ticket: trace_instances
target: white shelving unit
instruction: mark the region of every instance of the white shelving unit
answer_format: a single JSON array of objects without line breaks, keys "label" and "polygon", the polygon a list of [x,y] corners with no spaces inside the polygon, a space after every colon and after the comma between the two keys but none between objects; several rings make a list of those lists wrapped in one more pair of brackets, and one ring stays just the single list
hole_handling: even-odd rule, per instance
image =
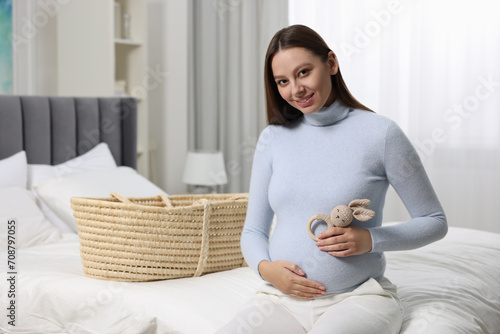
[{"label": "white shelving unit", "polygon": [[[138,101],[138,170],[143,176],[149,177],[148,101],[148,94],[147,21],[147,0],[74,0],[58,7],[58,14],[45,26],[39,42],[50,43],[55,48],[47,48],[45,54],[40,56],[47,58],[46,66],[40,75],[50,85],[46,88],[47,93],[64,96],[115,96],[116,81],[125,82],[125,95],[136,97]],[[130,18],[130,38],[116,38],[115,31],[115,2],[119,4],[121,10],[120,19],[127,12]]]},{"label": "white shelving unit", "polygon": [[[129,14],[130,36],[129,40],[124,38],[123,34],[118,34],[113,30],[114,52],[114,81],[124,81],[126,94],[137,98],[138,104],[138,171],[145,176],[149,176],[149,149],[148,126],[148,89],[147,85],[148,81],[147,30],[147,0],[117,0],[112,2],[113,8],[113,14],[109,17],[116,18],[114,2],[118,3],[122,11],[118,15],[122,18],[126,14]],[[123,18],[121,24],[122,30],[124,21]],[[116,38],[117,35],[121,35],[121,38]],[[116,26],[113,19],[113,27]]]}]

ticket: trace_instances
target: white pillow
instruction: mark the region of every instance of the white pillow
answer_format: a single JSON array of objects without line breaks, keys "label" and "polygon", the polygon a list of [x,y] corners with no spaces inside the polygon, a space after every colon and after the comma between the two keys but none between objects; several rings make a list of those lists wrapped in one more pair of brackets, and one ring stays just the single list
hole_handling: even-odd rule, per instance
[{"label": "white pillow", "polygon": [[68,224],[59,217],[33,190],[32,192],[36,199],[36,201],[39,207],[44,215],[60,232],[65,233],[75,233],[68,225]]},{"label": "white pillow", "polygon": [[25,151],[21,151],[7,158],[0,160],[0,188],[17,187],[26,188],[27,184],[27,159]]},{"label": "white pillow", "polygon": [[165,192],[161,189],[129,167],[117,167],[116,169],[104,171],[91,171],[73,174],[48,180],[40,184],[35,185],[34,189],[37,194],[72,230],[76,232],[77,228],[70,202],[71,197],[108,197],[111,192],[117,192],[126,197],[150,197]]},{"label": "white pillow", "polygon": [[[16,225],[14,229],[9,229],[11,237],[10,239],[16,241],[13,245],[17,249],[38,245],[39,244],[53,242],[61,239],[62,235],[44,216],[38,207],[32,194],[26,189],[18,187],[0,189],[0,224],[2,227],[0,231],[0,240],[8,244],[8,227]],[[15,224],[9,222],[15,219]],[[7,246],[1,250],[6,250]]]},{"label": "white pillow", "polygon": [[32,164],[28,165],[28,189],[32,189],[33,186],[46,180],[53,178],[58,178],[75,173],[92,170],[107,170],[116,168],[117,166],[108,145],[105,143],[100,143],[84,154],[60,164],[54,166],[48,165]]},{"label": "white pillow", "polygon": [[[117,166],[107,143],[100,143],[84,154],[67,161],[61,164],[53,166],[49,165],[33,164],[28,165],[28,189],[32,190],[33,186],[49,179],[56,178],[60,179],[63,176],[90,170],[105,170],[116,169]],[[37,198],[37,202],[43,213],[52,224],[58,228],[61,232],[70,233],[74,232],[56,213],[52,211],[48,205],[35,194]]]}]

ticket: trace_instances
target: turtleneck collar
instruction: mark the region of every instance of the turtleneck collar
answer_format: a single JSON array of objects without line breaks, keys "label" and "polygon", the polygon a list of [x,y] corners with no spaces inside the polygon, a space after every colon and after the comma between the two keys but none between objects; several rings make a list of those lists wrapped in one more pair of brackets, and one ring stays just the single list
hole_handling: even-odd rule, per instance
[{"label": "turtleneck collar", "polygon": [[323,107],[317,111],[311,114],[304,114],[304,122],[309,125],[316,126],[327,126],[332,125],[337,122],[347,117],[350,109],[342,104],[337,98],[329,107]]}]

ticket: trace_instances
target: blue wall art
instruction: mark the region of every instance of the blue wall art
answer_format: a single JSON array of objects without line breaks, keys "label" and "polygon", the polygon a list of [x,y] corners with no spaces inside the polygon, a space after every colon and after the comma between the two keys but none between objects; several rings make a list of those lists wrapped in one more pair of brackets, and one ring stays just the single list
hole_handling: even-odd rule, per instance
[{"label": "blue wall art", "polygon": [[0,94],[11,94],[13,87],[13,60],[12,37],[12,0],[0,0]]}]

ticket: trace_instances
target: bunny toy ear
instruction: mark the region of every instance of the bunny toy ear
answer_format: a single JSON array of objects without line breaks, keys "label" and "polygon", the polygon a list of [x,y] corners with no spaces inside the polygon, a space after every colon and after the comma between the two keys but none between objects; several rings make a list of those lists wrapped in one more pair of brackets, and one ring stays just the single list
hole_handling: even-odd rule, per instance
[{"label": "bunny toy ear", "polygon": [[361,208],[355,208],[353,211],[353,217],[360,221],[365,221],[369,220],[375,216],[375,212],[369,209]]},{"label": "bunny toy ear", "polygon": [[366,221],[374,217],[375,216],[375,212],[371,210],[365,208],[371,204],[370,199],[357,199],[350,202],[349,206],[353,211],[353,217],[360,221]]},{"label": "bunny toy ear", "polygon": [[354,200],[349,203],[349,207],[354,210],[356,208],[365,208],[369,206],[371,202],[370,201],[369,199],[357,199],[355,200]]}]

